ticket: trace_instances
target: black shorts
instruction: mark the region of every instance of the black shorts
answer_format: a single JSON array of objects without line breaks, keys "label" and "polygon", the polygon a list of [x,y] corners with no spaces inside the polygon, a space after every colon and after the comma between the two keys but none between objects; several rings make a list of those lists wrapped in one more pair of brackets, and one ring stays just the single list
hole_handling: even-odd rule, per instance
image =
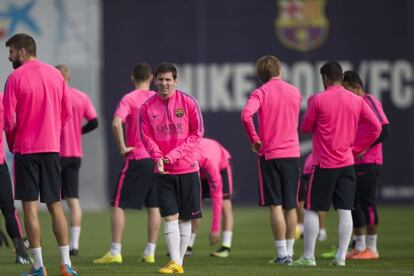
[{"label": "black shorts", "polygon": [[73,157],[60,157],[61,172],[62,182],[62,198],[79,198],[79,171],[81,164],[81,158]]},{"label": "black shorts", "polygon": [[181,220],[189,220],[203,217],[202,216],[201,206],[200,181],[199,172],[175,175],[165,175],[157,174],[157,182],[159,191],[160,207],[160,212],[162,217],[173,215],[178,213]]},{"label": "black shorts", "polygon": [[58,153],[46,153],[24,154],[15,153],[14,158],[15,192],[15,199],[26,201],[37,201],[40,193],[40,201],[44,203],[53,203],[61,200],[61,183],[60,160]]},{"label": "black shorts", "polygon": [[301,175],[300,184],[298,190],[298,201],[301,202],[305,201],[308,187],[309,182],[310,178],[310,174],[303,174]]},{"label": "black shorts", "polygon": [[[230,166],[220,171],[221,176],[222,180],[222,187],[223,199],[231,199],[233,192],[233,183],[231,167]],[[210,191],[207,179],[202,178],[201,182],[202,190],[202,198],[205,199],[211,198],[210,193]]]},{"label": "black shorts", "polygon": [[122,208],[141,209],[144,205],[148,208],[154,208],[159,207],[157,188],[155,181],[154,164],[151,158],[137,160],[129,159],[125,160],[124,164],[119,176],[116,188],[112,197],[111,206]]},{"label": "black shorts", "polygon": [[377,192],[377,187],[379,180],[379,176],[380,166],[375,164],[359,164],[354,166],[356,173],[356,177],[357,181],[356,188],[355,200],[354,209],[352,213],[353,217],[353,221],[354,227],[362,227],[368,225],[378,225],[378,216],[376,204]]},{"label": "black shorts", "polygon": [[13,196],[12,185],[8,168],[7,163],[3,163],[5,164],[0,164],[0,208],[3,212],[6,211],[14,211],[14,201]]},{"label": "black shorts", "polygon": [[282,158],[266,160],[262,156],[259,160],[259,205],[263,206],[276,205],[282,205],[283,209],[289,210],[297,207],[297,192],[299,180],[299,158]]},{"label": "black shorts", "polygon": [[355,189],[356,183],[354,167],[350,166],[339,168],[320,168],[316,166],[309,182],[306,200],[305,201],[305,208],[314,211],[329,211],[331,202],[336,209],[352,210],[354,203]]}]

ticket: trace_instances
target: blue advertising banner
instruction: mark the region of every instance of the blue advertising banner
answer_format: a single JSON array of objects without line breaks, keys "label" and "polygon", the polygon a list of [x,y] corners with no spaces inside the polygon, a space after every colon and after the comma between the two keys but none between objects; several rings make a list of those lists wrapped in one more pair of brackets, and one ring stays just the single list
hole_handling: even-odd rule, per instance
[{"label": "blue advertising banner", "polygon": [[[255,62],[260,56],[271,54],[280,58],[283,64],[281,77],[299,88],[303,96],[302,111],[306,111],[306,100],[311,94],[322,90],[319,69],[324,62],[331,60],[339,61],[345,70],[352,69],[358,71],[364,81],[366,90],[380,99],[391,124],[391,136],[384,142],[384,158],[379,195],[382,202],[414,203],[414,16],[414,2],[407,0],[394,1],[378,0],[363,1],[289,0],[243,1],[231,0],[223,1],[191,0],[115,1],[103,0],[104,58],[103,76],[104,102],[104,111],[108,124],[122,95],[131,90],[130,76],[133,66],[140,62],[148,62],[154,67],[164,60],[176,64],[179,70],[179,88],[195,96],[201,105],[205,121],[206,136],[216,139],[229,149],[233,157],[234,169],[235,203],[255,204],[257,200],[258,179],[257,174],[257,158],[250,150],[250,146],[240,121],[240,112],[248,96],[260,83],[255,75]],[[109,187],[113,187],[119,172],[121,162],[108,128],[107,132],[109,157],[108,170]],[[310,137],[301,135],[301,150],[304,158],[311,149]]]}]

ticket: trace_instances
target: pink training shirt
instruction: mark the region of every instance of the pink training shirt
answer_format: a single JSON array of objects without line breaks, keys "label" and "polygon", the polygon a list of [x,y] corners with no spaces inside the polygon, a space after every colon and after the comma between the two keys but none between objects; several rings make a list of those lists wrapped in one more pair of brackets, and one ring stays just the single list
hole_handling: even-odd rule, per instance
[{"label": "pink training shirt", "polygon": [[[257,89],[253,91],[242,110],[241,117],[243,125],[247,133],[251,143],[262,142],[262,149],[259,155],[264,155],[266,160],[270,159],[296,157],[300,157],[298,131],[298,124],[300,109],[301,95],[298,89],[278,77],[272,79]],[[256,133],[255,127],[253,121],[253,116],[258,111],[259,134]]]},{"label": "pink training shirt", "polygon": [[3,137],[4,122],[4,118],[3,99],[3,94],[4,93],[0,92],[0,165],[4,164],[5,160],[4,142]]},{"label": "pink training shirt", "polygon": [[84,118],[89,121],[90,120],[96,119],[97,116],[96,111],[88,95],[72,87],[68,87],[68,91],[69,97],[72,107],[72,116],[66,125],[62,129],[60,145],[61,145],[60,154],[61,157],[76,157],[80,158],[83,156],[82,141],[82,123]]},{"label": "pink training shirt", "polygon": [[197,149],[197,154],[199,154],[200,175],[202,179],[206,179],[208,183],[212,205],[212,215],[211,232],[216,233],[220,232],[221,225],[221,221],[223,194],[222,190],[223,182],[221,174],[221,170],[226,169],[230,166],[230,161],[231,157],[228,151],[223,146],[213,139],[202,138]]},{"label": "pink training shirt", "polygon": [[303,174],[306,175],[310,175],[312,173],[312,169],[313,163],[312,153],[310,153],[307,157],[304,164]]},{"label": "pink training shirt", "polygon": [[14,153],[26,154],[48,152],[60,153],[60,137],[62,128],[73,114],[68,95],[67,86],[60,72],[54,67],[35,59],[26,62],[10,74],[5,85],[4,102],[4,126],[9,144],[9,148],[12,148]]},{"label": "pink training shirt", "polygon": [[126,134],[126,145],[129,147],[135,147],[133,151],[128,154],[127,159],[133,159],[137,160],[141,159],[150,158],[150,156],[147,151],[141,140],[140,133],[140,119],[139,119],[141,107],[143,103],[156,94],[154,91],[147,90],[137,89],[123,96],[114,115],[115,116],[121,119],[124,124],[125,122]]},{"label": "pink training shirt", "polygon": [[[381,143],[369,148],[365,154],[359,160],[355,155],[355,164],[376,164],[381,165],[383,164],[382,143]],[[365,94],[363,98],[368,105],[374,113],[379,121],[381,125],[389,124],[388,118],[386,116],[383,110],[382,105],[372,94]],[[360,126],[357,131],[356,140],[358,140],[361,135],[365,132],[363,126]]]},{"label": "pink training shirt", "polygon": [[151,97],[142,105],[140,116],[141,123],[140,128],[142,141],[151,157],[155,163],[164,158],[168,159],[170,164],[164,164],[164,170],[172,174],[182,174],[196,172],[200,171],[195,151],[204,133],[204,127],[201,112],[197,101],[191,96],[180,91],[176,90],[166,101],[157,94]]},{"label": "pink training shirt", "polygon": [[[325,168],[338,168],[353,165],[354,161],[352,150],[360,152],[368,148],[380,134],[381,126],[374,114],[362,98],[345,89],[339,85],[328,86],[326,91],[316,94],[309,98],[308,103],[308,108],[304,116],[302,124],[302,131],[305,133],[312,133],[313,155],[313,164]],[[354,143],[357,130],[359,124],[363,124],[367,131]]]}]

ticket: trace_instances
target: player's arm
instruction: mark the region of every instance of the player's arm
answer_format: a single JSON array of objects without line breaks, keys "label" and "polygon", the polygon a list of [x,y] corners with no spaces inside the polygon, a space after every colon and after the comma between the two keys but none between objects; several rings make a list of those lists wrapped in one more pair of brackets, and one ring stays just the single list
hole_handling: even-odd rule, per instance
[{"label": "player's arm", "polygon": [[189,134],[185,141],[165,155],[166,163],[174,164],[178,160],[182,159],[183,157],[196,149],[204,133],[204,126],[200,108],[196,100],[189,102],[188,114],[189,126]]},{"label": "player's arm", "polygon": [[61,110],[61,122],[62,128],[64,127],[71,117],[72,115],[72,105],[71,105],[68,93],[68,90],[66,82],[65,82],[62,77],[63,93],[62,92]]},{"label": "player's arm", "polygon": [[360,133],[359,137],[356,139],[352,150],[356,153],[360,153],[364,151],[369,148],[372,143],[378,138],[381,132],[381,126],[380,122],[366,102],[362,100],[362,104],[359,118],[359,122],[358,122],[360,126],[364,131]]},{"label": "player's arm", "polygon": [[114,118],[112,122],[112,130],[114,139],[118,149],[121,156],[125,158],[128,153],[132,151],[135,147],[127,147],[124,138],[124,134],[122,124],[122,120],[119,116],[114,116]]},{"label": "player's arm", "polygon": [[85,134],[97,128],[99,124],[98,123],[97,114],[95,109],[91,102],[89,97],[86,95],[85,94],[86,98],[86,103],[85,101],[86,106],[85,110],[84,117],[87,121],[87,122],[82,128],[82,134]]},{"label": "player's arm", "polygon": [[209,164],[205,167],[208,177],[208,184],[210,193],[212,209],[212,217],[210,235],[210,240],[211,244],[216,244],[219,240],[221,227],[222,215],[222,208],[223,200],[222,185],[223,185],[221,176],[219,168],[210,162],[206,162]]},{"label": "player's arm", "polygon": [[6,136],[6,138],[10,152],[13,152],[14,139],[16,123],[15,119],[15,115],[17,103],[14,81],[10,76],[6,82],[3,101],[4,115],[4,129]]},{"label": "player's arm", "polygon": [[252,146],[252,150],[257,153],[261,150],[262,144],[260,138],[257,133],[254,125],[253,118],[254,114],[260,109],[261,103],[260,96],[257,89],[250,96],[242,110],[241,115],[241,120],[250,141]]},{"label": "player's arm", "polygon": [[378,144],[383,142],[390,134],[390,129],[389,124],[383,124],[382,127],[381,132],[379,136],[371,146],[372,147],[373,147]]},{"label": "player's arm", "polygon": [[308,106],[306,111],[303,117],[301,128],[302,132],[305,133],[312,133],[314,129],[314,127],[316,120],[317,115],[316,110],[316,103],[314,99],[314,96],[312,96],[308,99],[307,106]]},{"label": "player's arm", "polygon": [[147,151],[153,160],[157,165],[158,169],[160,167],[160,163],[162,163],[163,157],[163,155],[157,144],[154,139],[155,137],[154,132],[149,119],[147,109],[145,105],[144,104],[141,108],[140,113],[140,132],[141,140]]}]

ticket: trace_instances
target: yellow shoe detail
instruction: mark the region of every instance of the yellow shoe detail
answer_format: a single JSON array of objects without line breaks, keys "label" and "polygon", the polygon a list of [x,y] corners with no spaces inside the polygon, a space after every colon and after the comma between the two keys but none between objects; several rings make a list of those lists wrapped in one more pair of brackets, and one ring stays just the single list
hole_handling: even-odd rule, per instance
[{"label": "yellow shoe detail", "polygon": [[96,264],[108,264],[115,263],[119,264],[123,262],[123,259],[121,254],[120,254],[113,256],[112,256],[110,252],[108,252],[102,257],[94,260],[93,263]]},{"label": "yellow shoe detail", "polygon": [[183,274],[184,272],[184,270],[182,266],[178,264],[174,261],[170,261],[167,265],[159,269],[159,273],[164,274]]}]

